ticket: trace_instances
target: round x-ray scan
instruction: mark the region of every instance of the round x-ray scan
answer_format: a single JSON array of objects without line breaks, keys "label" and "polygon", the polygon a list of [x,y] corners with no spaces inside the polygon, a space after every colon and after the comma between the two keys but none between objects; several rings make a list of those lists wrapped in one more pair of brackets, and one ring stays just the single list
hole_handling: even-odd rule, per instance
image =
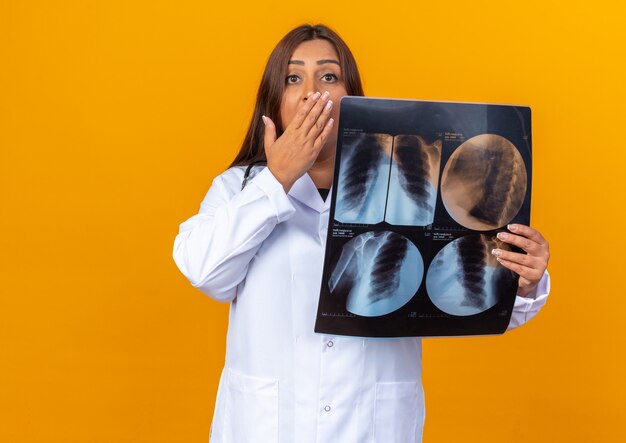
[{"label": "round x-ray scan", "polygon": [[471,234],[457,239],[450,243],[440,250],[429,267],[426,279],[426,289],[429,297],[435,306],[445,313],[457,316],[467,316],[481,313],[492,307],[500,301],[501,294],[517,290],[517,285],[514,273],[500,265],[491,252],[494,248],[510,250],[509,246],[495,237],[482,234]]},{"label": "round x-ray scan", "polygon": [[424,268],[423,260],[415,245],[405,237],[397,233],[386,231],[380,232],[367,232],[354,238],[344,245],[337,260],[334,265],[328,284],[331,293],[335,296],[345,298],[347,311],[360,316],[372,317],[385,315],[397,310],[406,304],[416,293],[423,278]]},{"label": "round x-ray scan", "polygon": [[482,134],[471,138],[460,145],[450,157],[444,169],[441,182],[441,191],[443,202],[448,212],[456,222],[470,229],[482,231],[499,228],[510,222],[519,211],[523,203],[527,187],[527,171],[522,157],[517,148],[506,138],[493,134]]}]

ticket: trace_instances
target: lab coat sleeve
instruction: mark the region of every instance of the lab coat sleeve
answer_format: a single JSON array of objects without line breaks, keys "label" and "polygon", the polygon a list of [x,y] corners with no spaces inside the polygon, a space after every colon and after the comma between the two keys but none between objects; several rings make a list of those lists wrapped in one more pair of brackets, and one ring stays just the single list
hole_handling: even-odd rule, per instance
[{"label": "lab coat sleeve", "polygon": [[507,330],[513,329],[529,321],[536,316],[540,309],[545,305],[550,289],[550,277],[547,271],[546,271],[539,282],[534,292],[525,297],[517,296],[515,302],[509,325]]},{"label": "lab coat sleeve", "polygon": [[244,280],[250,262],[259,248],[277,224],[291,217],[296,210],[282,187],[267,167],[260,172],[240,191],[243,168],[232,168],[215,179],[201,205],[199,213],[180,225],[179,233],[175,239],[173,257],[180,270],[190,281],[192,285],[218,301],[231,301],[235,298],[237,285]]}]

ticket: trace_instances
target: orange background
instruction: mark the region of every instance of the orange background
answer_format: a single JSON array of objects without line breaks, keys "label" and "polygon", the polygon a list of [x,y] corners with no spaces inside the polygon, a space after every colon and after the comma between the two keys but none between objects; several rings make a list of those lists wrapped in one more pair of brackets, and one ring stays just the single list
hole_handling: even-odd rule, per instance
[{"label": "orange background", "polygon": [[427,400],[426,442],[626,442],[626,363],[623,217],[625,201],[624,107],[626,102],[624,56],[626,38],[623,2],[595,1],[351,2],[350,6],[330,3],[232,2],[139,0],[43,1],[0,0],[0,442],[151,442],[206,442],[219,374],[223,363],[227,309],[193,289],[177,271],[170,254],[179,223],[195,213],[214,176],[224,170],[238,148],[251,115],[257,85],[268,54],[281,36],[301,22],[323,22],[338,30],[355,52],[369,96],[528,104],[533,108],[534,161],[532,222],[551,242],[553,291],[547,307],[529,325],[500,337],[425,340],[424,377]]}]

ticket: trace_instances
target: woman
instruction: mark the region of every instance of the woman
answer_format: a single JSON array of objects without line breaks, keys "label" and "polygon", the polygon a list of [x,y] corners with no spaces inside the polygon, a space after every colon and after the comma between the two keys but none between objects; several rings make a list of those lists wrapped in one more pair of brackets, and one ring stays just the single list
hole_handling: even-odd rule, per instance
[{"label": "woman", "polygon": [[[421,378],[421,339],[374,340],[323,335],[313,333],[319,291],[330,203],[325,197],[332,183],[336,132],[337,104],[343,95],[363,95],[360,79],[352,53],[338,35],[324,26],[301,26],[288,33],[273,50],[261,81],[255,110],[245,141],[231,168],[215,179],[197,215],[182,224],[174,246],[174,260],[193,285],[218,301],[231,302],[225,366],[218,391],[211,441],[216,443],[275,442],[355,442],[421,442],[424,412]],[[536,230],[517,224],[502,240],[523,248],[528,254],[494,250],[502,264],[520,274],[520,286],[510,327],[516,327],[533,317],[546,300],[549,282],[547,276],[548,244]],[[245,167],[259,161],[267,161],[267,167],[257,167],[258,174],[244,182]]]}]

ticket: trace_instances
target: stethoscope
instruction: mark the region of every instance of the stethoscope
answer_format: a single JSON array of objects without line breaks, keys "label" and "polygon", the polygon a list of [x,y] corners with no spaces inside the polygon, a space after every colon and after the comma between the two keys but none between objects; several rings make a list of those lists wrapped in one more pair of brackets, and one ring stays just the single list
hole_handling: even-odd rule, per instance
[{"label": "stethoscope", "polygon": [[253,167],[259,164],[267,164],[267,162],[263,160],[259,160],[261,161],[256,161],[250,164],[247,168],[244,174],[244,176],[242,182],[241,190],[243,190],[247,184]]}]

